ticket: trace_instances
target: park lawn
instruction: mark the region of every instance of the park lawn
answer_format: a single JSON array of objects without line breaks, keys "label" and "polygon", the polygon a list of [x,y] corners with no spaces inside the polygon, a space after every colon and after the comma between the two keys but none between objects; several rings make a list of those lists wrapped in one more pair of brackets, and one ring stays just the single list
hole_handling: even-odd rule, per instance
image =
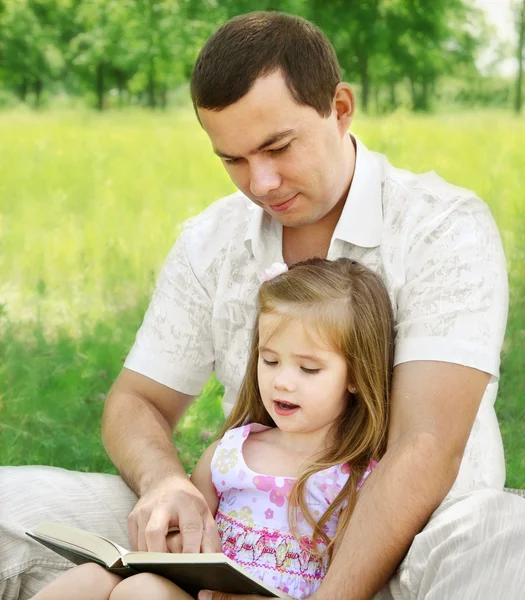
[{"label": "park lawn", "polygon": [[[163,113],[150,113],[137,110],[99,114],[86,111],[34,113],[18,111],[0,114],[0,408],[0,464],[49,464],[73,469],[114,472],[100,441],[99,424],[104,398],[132,343],[154,285],[156,275],[180,228],[181,222],[233,188],[189,108]],[[511,304],[502,362],[500,391],[497,406],[506,453],[508,486],[525,488],[525,291],[525,211],[522,142],[525,137],[525,121],[502,112],[474,112],[445,115],[425,116],[402,113],[380,118],[357,117],[353,129],[370,148],[386,153],[393,164],[417,171],[433,170],[452,182],[472,189],[490,205],[501,232],[509,264]],[[188,470],[221,426],[220,386],[213,378],[177,429],[176,441]]]}]

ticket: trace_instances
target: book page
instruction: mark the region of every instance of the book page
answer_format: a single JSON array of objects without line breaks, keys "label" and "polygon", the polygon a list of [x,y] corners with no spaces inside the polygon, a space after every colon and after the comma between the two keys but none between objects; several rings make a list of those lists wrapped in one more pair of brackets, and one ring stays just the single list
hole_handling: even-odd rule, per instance
[{"label": "book page", "polygon": [[122,556],[130,552],[117,544],[97,534],[72,527],[48,521],[45,521],[32,531],[34,536],[49,540],[72,550],[79,550],[101,560],[109,567],[122,563]]}]

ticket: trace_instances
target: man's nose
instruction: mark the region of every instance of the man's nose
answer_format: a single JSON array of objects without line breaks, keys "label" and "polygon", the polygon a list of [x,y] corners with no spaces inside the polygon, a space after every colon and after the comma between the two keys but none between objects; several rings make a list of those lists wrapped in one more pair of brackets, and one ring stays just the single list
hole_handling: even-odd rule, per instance
[{"label": "man's nose", "polygon": [[271,192],[277,190],[281,184],[281,178],[272,161],[264,160],[264,161],[250,164],[250,190],[255,197],[262,198]]}]

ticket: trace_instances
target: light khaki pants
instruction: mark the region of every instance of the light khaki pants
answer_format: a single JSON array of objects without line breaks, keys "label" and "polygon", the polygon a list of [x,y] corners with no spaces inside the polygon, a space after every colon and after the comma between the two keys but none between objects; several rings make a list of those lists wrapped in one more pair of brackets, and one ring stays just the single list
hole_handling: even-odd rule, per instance
[{"label": "light khaki pants", "polygon": [[[525,499],[500,491],[487,489],[447,498],[434,514],[423,531],[418,535],[396,574],[375,600],[515,600],[525,599]],[[25,531],[47,519],[93,531],[129,548],[127,532],[127,516],[136,501],[136,496],[118,476],[78,473],[50,467],[0,467],[0,596],[1,600],[28,599],[72,564],[25,536]]]}]

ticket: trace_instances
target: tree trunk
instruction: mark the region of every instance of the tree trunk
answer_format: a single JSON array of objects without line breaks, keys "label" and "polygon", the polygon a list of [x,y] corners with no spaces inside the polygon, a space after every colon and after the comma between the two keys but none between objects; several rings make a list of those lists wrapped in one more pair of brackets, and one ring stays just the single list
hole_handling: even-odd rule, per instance
[{"label": "tree trunk", "polygon": [[418,101],[417,88],[415,79],[411,74],[409,78],[412,100],[412,109],[417,111]]},{"label": "tree trunk", "polygon": [[165,83],[161,85],[160,94],[160,101],[162,109],[165,110],[167,107],[167,87]]},{"label": "tree trunk", "polygon": [[522,103],[522,89],[523,67],[523,59],[525,39],[525,0],[522,0],[521,13],[519,23],[519,34],[517,54],[518,62],[518,70],[516,82],[515,109],[516,113],[520,115]]},{"label": "tree trunk", "polygon": [[430,106],[429,97],[429,87],[431,83],[426,77],[422,81],[418,81],[412,76],[409,77],[411,86],[412,98],[412,107],[414,111],[428,111]]},{"label": "tree trunk", "polygon": [[397,107],[397,98],[396,87],[396,83],[395,79],[393,75],[391,75],[390,82],[390,102],[391,106],[390,107],[393,112]]},{"label": "tree trunk", "polygon": [[37,79],[34,83],[35,103],[35,108],[38,109],[40,108],[41,95],[43,87],[43,83],[41,79]]},{"label": "tree trunk", "polygon": [[362,93],[362,108],[365,113],[368,112],[368,107],[370,87],[369,84],[368,61],[368,54],[366,49],[363,49],[359,57],[359,66],[361,79]]},{"label": "tree trunk", "polygon": [[150,57],[150,62],[148,74],[148,106],[153,109],[156,107],[155,81],[155,74],[154,59]]},{"label": "tree trunk", "polygon": [[27,78],[24,76],[20,85],[19,90],[19,95],[20,101],[25,103],[26,101],[27,94],[28,84]]},{"label": "tree trunk", "polygon": [[153,37],[153,32],[157,29],[154,15],[153,4],[154,0],[149,0],[148,4],[149,14],[149,30],[148,53],[148,80],[147,84],[148,104],[150,108],[154,109],[156,105],[155,86],[155,61],[153,51],[154,46]]},{"label": "tree trunk", "polygon": [[104,107],[104,66],[102,62],[97,65],[96,78],[97,107],[99,111],[103,111]]},{"label": "tree trunk", "polygon": [[374,89],[374,99],[376,114],[381,114],[382,110],[381,109],[380,92],[380,88],[377,84]]},{"label": "tree trunk", "polygon": [[423,81],[422,87],[421,100],[421,104],[420,109],[424,111],[428,111],[430,106],[429,97],[429,81],[425,78]]},{"label": "tree trunk", "polygon": [[126,86],[125,78],[124,73],[119,69],[115,69],[115,75],[117,83],[119,102],[119,108],[123,108],[124,98],[124,93]]}]

